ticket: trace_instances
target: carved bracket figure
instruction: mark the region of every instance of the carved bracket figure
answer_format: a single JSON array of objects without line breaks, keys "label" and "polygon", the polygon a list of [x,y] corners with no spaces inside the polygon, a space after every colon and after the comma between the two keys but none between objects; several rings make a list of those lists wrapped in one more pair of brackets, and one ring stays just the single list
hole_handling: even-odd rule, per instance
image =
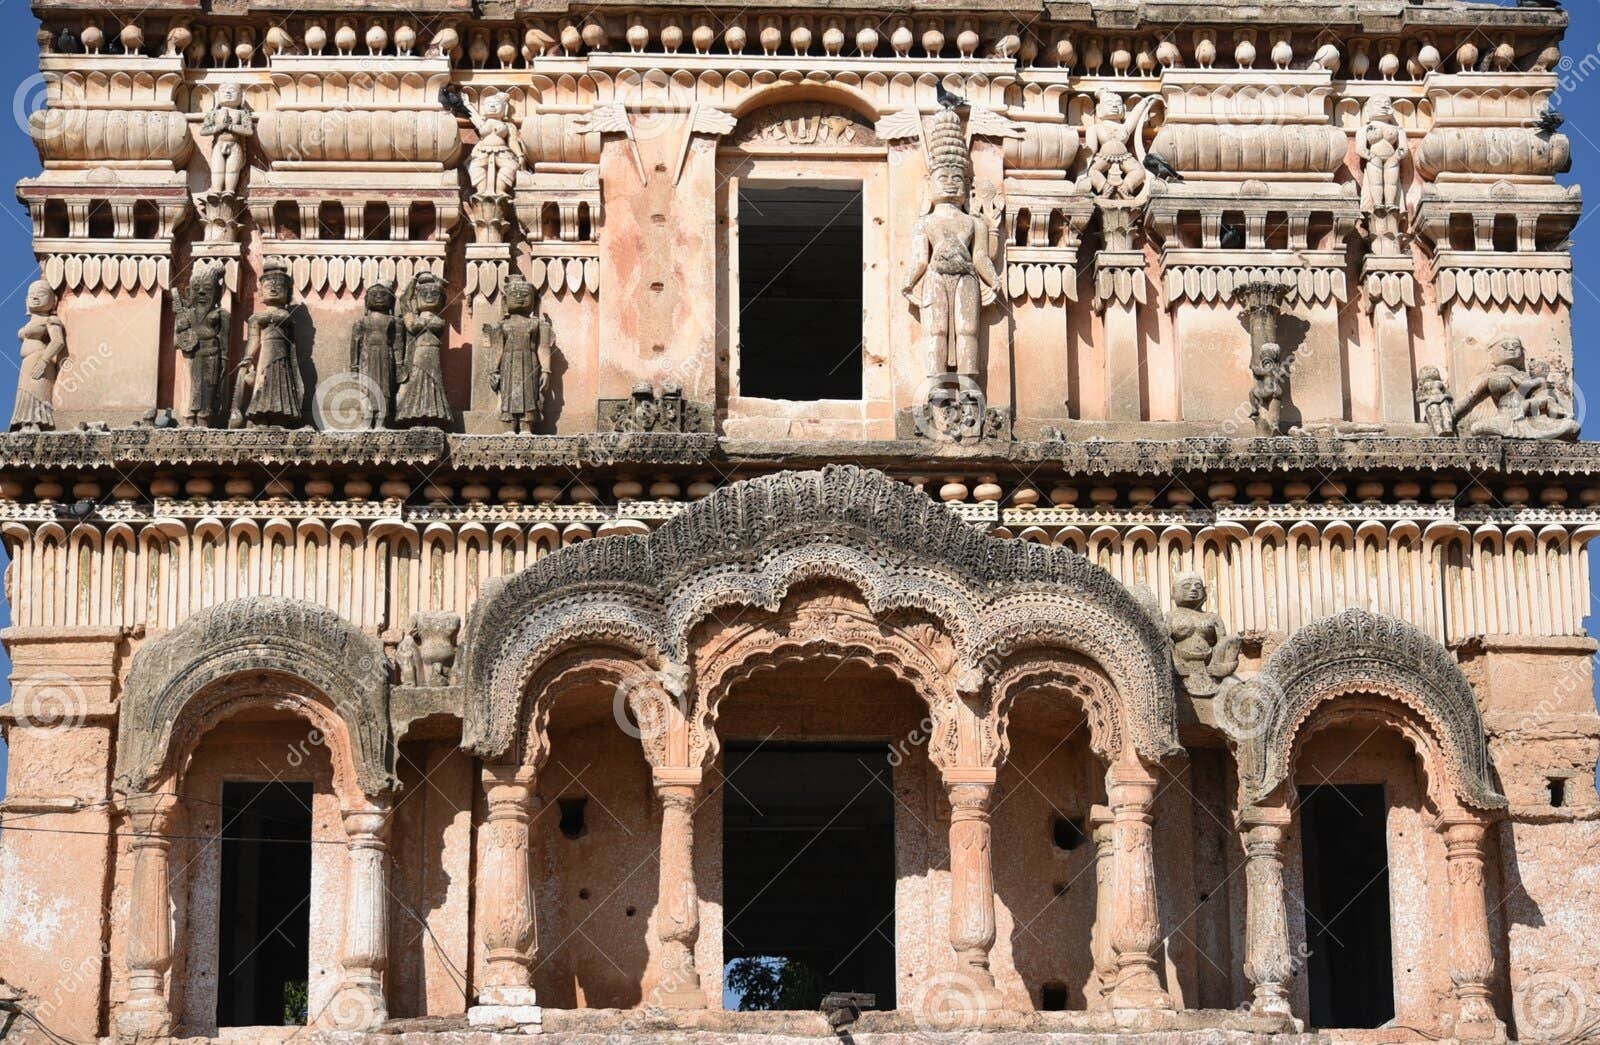
[{"label": "carved bracket figure", "polygon": [[524,148],[511,114],[509,96],[492,90],[483,96],[480,109],[458,94],[447,91],[443,97],[446,103],[470,120],[478,135],[468,158],[468,175],[472,190],[468,203],[469,214],[479,243],[500,243],[506,240],[509,224],[508,215],[518,172],[522,170],[525,161]]},{"label": "carved bracket figure", "polygon": [[411,686],[443,687],[453,684],[457,643],[461,622],[459,615],[444,611],[426,611],[413,614],[395,652],[394,658],[398,667],[401,685]]},{"label": "carved bracket figure", "polygon": [[664,384],[659,393],[649,384],[636,385],[628,399],[600,399],[598,407],[598,429],[603,432],[654,433],[709,432],[712,425],[712,413],[709,406],[685,399],[681,386],[674,383]]},{"label": "carved bracket figure", "polygon": [[1391,99],[1378,95],[1368,104],[1366,122],[1357,137],[1357,150],[1364,164],[1362,173],[1361,206],[1374,255],[1399,256],[1401,252],[1401,236],[1405,213],[1404,193],[1401,182],[1402,166],[1409,154],[1407,136],[1396,115]]},{"label": "carved bracket figure", "polygon": [[1203,575],[1192,572],[1181,574],[1176,580],[1173,591],[1175,606],[1166,616],[1166,624],[1172,640],[1174,668],[1190,696],[1212,696],[1218,693],[1224,683],[1233,677],[1238,667],[1241,639],[1228,634],[1220,616],[1203,609],[1208,589]]},{"label": "carved bracket figure", "polygon": [[254,112],[244,98],[241,84],[225,81],[218,88],[214,105],[204,116],[199,131],[200,135],[210,139],[210,184],[207,192],[196,196],[195,202],[205,227],[204,239],[214,242],[227,242],[235,240],[241,224],[240,186],[247,163],[248,141],[255,136]]},{"label": "carved bracket figure", "polygon": [[1454,400],[1437,367],[1427,366],[1418,371],[1416,390],[1416,402],[1423,419],[1435,436],[1450,436],[1456,433]]}]

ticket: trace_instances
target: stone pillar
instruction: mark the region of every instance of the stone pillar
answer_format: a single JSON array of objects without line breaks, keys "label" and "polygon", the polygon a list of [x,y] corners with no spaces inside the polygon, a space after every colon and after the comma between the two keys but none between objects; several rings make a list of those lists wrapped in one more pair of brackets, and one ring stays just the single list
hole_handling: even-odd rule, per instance
[{"label": "stone pillar", "polygon": [[1113,818],[1114,850],[1114,884],[1112,945],[1115,953],[1116,969],[1109,999],[1112,1009],[1172,1009],[1171,999],[1161,986],[1158,970],[1158,950],[1161,938],[1153,851],[1152,808],[1157,789],[1154,773],[1135,755],[1126,756],[1111,766],[1107,776],[1107,791]]},{"label": "stone pillar", "polygon": [[656,928],[660,942],[659,975],[654,1003],[663,1007],[685,1009],[706,1007],[705,995],[695,963],[695,950],[699,927],[698,894],[694,871],[693,821],[699,793],[699,771],[681,772],[670,775],[657,774],[653,783],[662,808],[659,893]]},{"label": "stone pillar", "polygon": [[1294,971],[1290,954],[1282,853],[1285,830],[1291,819],[1290,811],[1281,805],[1248,807],[1239,815],[1246,857],[1246,930],[1244,972],[1255,988],[1250,1010],[1255,1014],[1291,1017],[1287,984]]},{"label": "stone pillar", "polygon": [[1096,912],[1091,933],[1091,954],[1093,961],[1093,972],[1086,999],[1090,1008],[1103,1008],[1114,981],[1117,965],[1112,941],[1115,899],[1114,862],[1115,845],[1114,820],[1109,806],[1093,805],[1088,816],[1095,848]]},{"label": "stone pillar", "polygon": [[469,1010],[469,1023],[475,1027],[530,1030],[543,1025],[531,979],[531,967],[537,952],[537,925],[530,873],[529,831],[536,774],[534,768],[518,765],[485,765],[481,777],[487,799],[481,884],[484,919],[482,929],[486,950],[484,982],[478,993],[478,1004]]},{"label": "stone pillar", "polygon": [[994,991],[995,983],[990,967],[990,951],[996,939],[996,927],[992,863],[990,809],[993,781],[958,779],[946,779],[946,789],[951,808],[949,839],[951,875],[951,894],[949,924],[951,943],[956,955],[958,974],[968,977],[979,994],[986,995]]},{"label": "stone pillar", "polygon": [[1413,422],[1416,416],[1410,321],[1410,311],[1416,304],[1414,262],[1410,255],[1384,257],[1370,255],[1363,260],[1364,285],[1372,317],[1373,337],[1373,389],[1362,395],[1358,375],[1352,374],[1352,405],[1367,407],[1355,415],[1355,419],[1388,422]]},{"label": "stone pillar", "polygon": [[1494,972],[1486,899],[1483,841],[1488,826],[1485,820],[1467,812],[1442,817],[1439,824],[1446,838],[1451,922],[1451,976],[1458,1004],[1454,1034],[1460,1040],[1505,1041],[1505,1025],[1497,1019],[1490,998],[1489,982]]},{"label": "stone pillar", "polygon": [[176,799],[170,794],[147,793],[130,796],[128,803],[133,833],[132,843],[134,864],[127,932],[128,997],[119,1010],[115,1021],[118,1038],[127,1041],[170,1035],[173,1021],[166,993],[166,976],[172,958],[172,927],[169,877],[170,873],[171,828]]},{"label": "stone pillar", "polygon": [[348,860],[345,903],[345,938],[341,961],[344,971],[343,981],[327,1011],[326,1021],[339,1030],[376,1030],[388,1018],[382,978],[387,965],[388,921],[388,892],[386,886],[386,862],[389,815],[388,802],[343,810],[342,817],[347,839]]},{"label": "stone pillar", "polygon": [[1102,315],[1106,365],[1106,419],[1111,420],[1141,420],[1143,413],[1147,376],[1153,383],[1157,375],[1146,373],[1142,361],[1139,311],[1147,303],[1145,255],[1133,242],[1140,205],[1124,200],[1096,199],[1104,245],[1095,258],[1095,309]]},{"label": "stone pillar", "polygon": [[1237,298],[1243,311],[1246,326],[1250,334],[1252,363],[1258,365],[1261,346],[1271,343],[1279,343],[1279,319],[1289,290],[1285,285],[1275,279],[1258,279],[1240,285],[1236,290]]}]

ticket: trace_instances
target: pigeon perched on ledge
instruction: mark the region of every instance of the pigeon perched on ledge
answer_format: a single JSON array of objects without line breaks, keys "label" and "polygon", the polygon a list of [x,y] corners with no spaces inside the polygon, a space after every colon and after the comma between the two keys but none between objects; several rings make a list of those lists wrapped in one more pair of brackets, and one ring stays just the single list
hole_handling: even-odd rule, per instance
[{"label": "pigeon perched on ledge", "polygon": [[470,113],[458,85],[452,82],[446,84],[439,89],[438,99],[441,105],[459,119],[470,119]]},{"label": "pigeon perched on ledge", "polygon": [[1565,122],[1565,118],[1563,114],[1547,104],[1543,107],[1535,118],[1535,125],[1540,136],[1547,138],[1559,131]]},{"label": "pigeon perched on ledge", "polygon": [[936,87],[936,99],[941,106],[948,109],[961,108],[968,106],[966,99],[947,90],[940,82]]},{"label": "pigeon perched on ledge", "polygon": [[1147,171],[1162,181],[1179,182],[1184,180],[1182,176],[1165,158],[1154,152],[1150,152],[1144,158],[1143,165]]}]

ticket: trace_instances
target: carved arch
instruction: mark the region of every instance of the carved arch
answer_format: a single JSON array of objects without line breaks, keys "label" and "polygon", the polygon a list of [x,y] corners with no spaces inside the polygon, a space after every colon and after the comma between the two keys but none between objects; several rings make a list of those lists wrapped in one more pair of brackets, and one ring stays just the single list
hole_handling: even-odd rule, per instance
[{"label": "carved arch", "polygon": [[124,689],[118,724],[117,783],[125,793],[145,789],[170,766],[175,723],[193,714],[196,701],[215,701],[216,685],[234,677],[266,673],[300,681],[326,701],[347,729],[356,783],[369,796],[390,789],[395,783],[388,705],[390,664],[381,643],[326,609],[299,600],[259,597],[228,601],[198,614],[165,634],[146,643],[135,656]]},{"label": "carved arch", "polygon": [[1159,759],[1178,747],[1168,636],[1113,576],[1067,550],[986,537],[947,507],[873,469],[834,465],[821,471],[783,473],[733,484],[715,492],[648,535],[627,535],[582,543],[543,558],[484,594],[467,624],[461,658],[467,695],[463,744],[482,757],[501,757],[515,740],[530,682],[545,661],[602,635],[623,636],[629,646],[650,651],[651,669],[682,673],[690,662],[691,635],[698,624],[720,608],[739,607],[777,614],[792,586],[817,581],[846,582],[879,622],[906,610],[934,618],[954,646],[956,661],[950,673],[965,697],[983,693],[985,660],[1030,630],[1071,635],[1063,644],[1100,664],[1116,688],[1130,745],[1147,758]]},{"label": "carved arch", "polygon": [[1475,693],[1449,649],[1402,619],[1352,608],[1299,629],[1270,657],[1253,685],[1255,696],[1241,750],[1241,781],[1247,802],[1261,801],[1289,777],[1299,736],[1327,702],[1367,699],[1371,694],[1397,703],[1417,718],[1439,754],[1443,780],[1461,802],[1476,809],[1497,809],[1507,805],[1492,783],[1481,717]]}]

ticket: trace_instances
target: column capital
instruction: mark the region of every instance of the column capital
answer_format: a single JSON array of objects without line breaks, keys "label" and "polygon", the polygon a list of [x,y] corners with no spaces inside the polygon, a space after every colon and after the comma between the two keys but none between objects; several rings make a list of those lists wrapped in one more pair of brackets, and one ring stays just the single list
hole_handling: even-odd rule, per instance
[{"label": "column capital", "polygon": [[685,788],[698,789],[703,780],[703,769],[697,767],[652,767],[652,785],[659,791],[670,788]]}]

